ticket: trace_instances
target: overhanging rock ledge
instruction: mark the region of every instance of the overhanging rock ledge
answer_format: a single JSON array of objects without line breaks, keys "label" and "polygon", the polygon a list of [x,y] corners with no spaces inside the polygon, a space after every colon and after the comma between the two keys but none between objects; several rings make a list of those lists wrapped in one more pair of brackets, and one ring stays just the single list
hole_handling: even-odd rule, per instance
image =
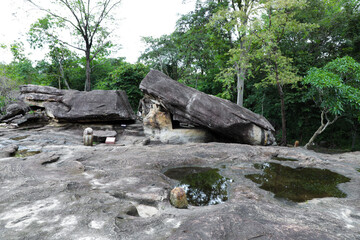
[{"label": "overhanging rock ledge", "polygon": [[195,89],[186,86],[174,80],[157,70],[151,70],[140,84],[140,89],[147,95],[159,102],[162,107],[171,114],[173,122],[185,123],[208,129],[213,133],[221,138],[231,142],[242,143],[254,145],[271,145],[275,144],[274,131],[273,127],[266,118],[234,103],[214,96],[203,93]]}]

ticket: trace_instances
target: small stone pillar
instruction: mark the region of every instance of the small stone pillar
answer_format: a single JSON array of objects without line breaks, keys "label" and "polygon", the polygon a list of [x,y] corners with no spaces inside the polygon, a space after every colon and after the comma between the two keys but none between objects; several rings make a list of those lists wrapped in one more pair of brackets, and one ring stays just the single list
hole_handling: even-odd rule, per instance
[{"label": "small stone pillar", "polygon": [[84,130],[83,137],[84,145],[87,146],[92,146],[93,144],[93,129],[91,128],[87,128]]},{"label": "small stone pillar", "polygon": [[184,189],[180,187],[177,187],[173,189],[170,194],[170,201],[173,206],[177,208],[186,208],[188,207],[188,203],[185,190]]}]

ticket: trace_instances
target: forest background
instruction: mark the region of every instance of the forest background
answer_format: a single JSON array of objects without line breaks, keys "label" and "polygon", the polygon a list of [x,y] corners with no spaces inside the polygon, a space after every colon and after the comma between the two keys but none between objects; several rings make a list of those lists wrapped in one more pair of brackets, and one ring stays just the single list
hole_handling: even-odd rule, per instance
[{"label": "forest background", "polygon": [[[157,38],[149,36],[143,39],[147,47],[136,63],[129,63],[123,58],[109,58],[112,49],[117,42],[106,42],[106,46],[99,48],[96,54],[91,55],[92,61],[87,61],[87,57],[55,38],[51,38],[46,30],[64,26],[50,15],[35,22],[29,30],[27,40],[35,49],[48,45],[48,52],[44,60],[33,62],[24,54],[24,43],[19,41],[2,48],[10,48],[14,59],[8,64],[0,63],[0,111],[4,112],[4,106],[12,100],[11,90],[17,89],[20,84],[37,84],[57,87],[63,89],[91,90],[100,89],[121,89],[126,91],[131,104],[135,111],[142,96],[138,86],[150,69],[157,69],[168,75],[173,79],[206,93],[230,100],[266,117],[275,126],[278,143],[283,145],[292,144],[296,141],[305,146],[317,131],[316,146],[348,150],[360,150],[359,131],[360,109],[360,0],[259,0],[206,0],[197,2],[195,9],[179,18],[174,32]],[[86,85],[88,63],[91,74],[90,84]],[[105,24],[101,34],[111,34]]]}]

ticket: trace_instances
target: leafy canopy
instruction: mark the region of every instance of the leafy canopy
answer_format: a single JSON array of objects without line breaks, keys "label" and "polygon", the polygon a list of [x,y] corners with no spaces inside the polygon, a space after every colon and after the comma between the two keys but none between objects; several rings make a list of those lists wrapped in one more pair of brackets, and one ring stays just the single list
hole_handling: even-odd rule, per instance
[{"label": "leafy canopy", "polygon": [[307,76],[304,78],[303,83],[309,85],[308,91],[305,98],[314,100],[317,105],[325,112],[329,112],[334,115],[342,115],[347,111],[356,111],[360,121],[360,113],[358,112],[360,109],[360,63],[356,62],[353,58],[348,56],[341,58],[337,58],[322,68],[311,68]]}]

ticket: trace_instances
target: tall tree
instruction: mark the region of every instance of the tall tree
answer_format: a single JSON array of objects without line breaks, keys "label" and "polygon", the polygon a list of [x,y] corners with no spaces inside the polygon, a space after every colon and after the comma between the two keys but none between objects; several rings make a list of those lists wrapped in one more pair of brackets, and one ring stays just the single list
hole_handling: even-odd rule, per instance
[{"label": "tall tree", "polygon": [[[86,72],[85,91],[91,91],[91,63],[97,55],[112,46],[109,36],[111,32],[107,26],[107,21],[112,19],[110,12],[118,5],[120,4],[121,0],[105,0],[101,1],[79,0],[57,0],[51,1],[52,5],[52,8],[47,8],[41,5],[38,0],[26,0],[47,13],[46,17],[39,20],[32,28],[33,35],[43,33],[47,38],[55,43],[59,43],[76,49],[81,51],[85,54],[86,62]],[[63,35],[64,31],[69,31],[70,35],[76,37],[78,41],[73,41],[66,39]],[[40,36],[34,39],[41,40]]]},{"label": "tall tree", "polygon": [[321,113],[321,124],[305,146],[306,149],[312,144],[318,135],[325,131],[326,128],[332,124],[341,116],[348,114],[356,117],[360,122],[360,64],[350,57],[344,57],[342,58],[338,58],[328,64],[322,68],[312,68],[304,79],[303,83],[309,86],[306,98],[314,100],[316,104],[320,109]]},{"label": "tall tree", "polygon": [[265,86],[270,85],[276,86],[281,104],[282,134],[281,145],[286,145],[287,141],[286,134],[286,114],[284,90],[284,86],[291,83],[293,86],[301,79],[297,74],[297,70],[292,64],[292,59],[285,56],[281,51],[280,44],[285,38],[287,34],[294,32],[306,36],[306,31],[316,26],[316,25],[298,22],[293,18],[297,10],[302,9],[305,5],[305,1],[301,0],[267,0],[263,6],[263,14],[259,20],[254,23],[254,30],[248,37],[258,46],[255,51],[253,56],[254,56],[263,60],[262,70],[265,72],[266,76],[259,85]]},{"label": "tall tree", "polygon": [[249,68],[249,52],[251,44],[250,38],[247,37],[252,30],[253,21],[261,5],[259,0],[232,0],[226,1],[228,4],[213,17],[211,25],[217,25],[227,30],[229,39],[231,43],[231,49],[229,52],[231,66],[224,69],[218,77],[220,81],[224,82],[224,84],[230,86],[229,82],[232,82],[235,74],[237,85],[237,104],[243,107],[244,95],[244,82],[247,77]]},{"label": "tall tree", "polygon": [[226,64],[228,57],[225,53],[229,51],[230,47],[229,38],[226,31],[216,26],[206,27],[215,13],[222,7],[222,3],[218,3],[214,1],[208,1],[206,2],[197,4],[195,10],[181,16],[176,25],[176,30],[171,34],[162,36],[159,38],[146,37],[144,40],[148,47],[139,59],[146,64],[165,73],[174,79],[182,82],[201,91],[216,95],[221,92],[221,85],[214,81],[216,75],[220,72],[219,69]]}]

